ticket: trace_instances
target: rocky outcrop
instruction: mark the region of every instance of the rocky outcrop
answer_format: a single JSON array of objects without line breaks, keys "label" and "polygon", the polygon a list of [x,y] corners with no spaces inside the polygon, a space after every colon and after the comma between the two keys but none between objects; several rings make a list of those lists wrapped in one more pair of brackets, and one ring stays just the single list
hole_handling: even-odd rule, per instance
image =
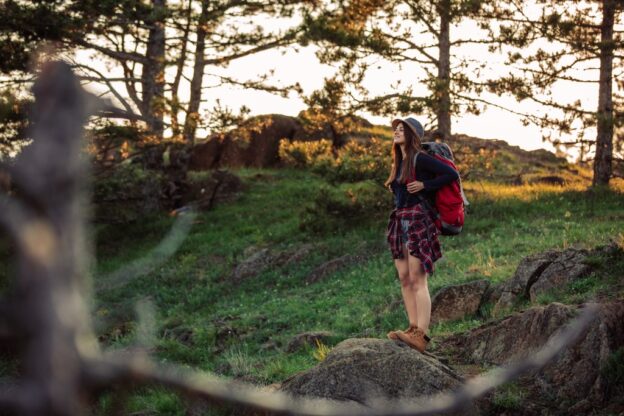
[{"label": "rocky outcrop", "polygon": [[530,299],[533,303],[539,294],[547,292],[555,288],[561,288],[576,280],[585,276],[591,271],[591,267],[585,263],[589,254],[588,250],[576,248],[569,248],[562,251],[550,250],[526,257],[521,261],[512,278],[501,284],[497,291],[489,294],[489,300],[495,302],[493,311],[495,315],[504,309],[514,307],[520,299]]},{"label": "rocky outcrop", "polygon": [[522,298],[528,298],[530,288],[537,280],[542,273],[561,253],[553,249],[548,251],[539,253],[523,258],[519,264],[512,278],[501,284],[494,308],[494,312],[496,313],[503,308],[513,307],[517,299]]},{"label": "rocky outcrop", "polygon": [[[372,135],[356,132],[337,135],[329,123],[313,127],[304,126],[299,117],[293,117],[277,114],[269,114],[252,117],[246,120],[238,127],[224,134],[215,134],[209,137],[202,143],[195,145],[191,152],[189,170],[207,170],[222,167],[272,167],[279,166],[280,162],[278,152],[281,139],[295,141],[316,141],[322,139],[328,139],[337,146],[341,146],[351,140],[368,141]],[[371,123],[361,117],[354,117],[354,125],[357,130],[372,127]]]},{"label": "rocky outcrop", "polygon": [[[562,352],[552,361],[538,372],[532,372],[521,377],[521,381],[533,397],[552,397],[554,404],[572,403],[574,411],[569,409],[571,413],[577,414],[589,411],[592,406],[600,404],[609,399],[609,385],[601,370],[611,354],[624,346],[624,301],[599,304],[599,314],[580,336],[576,343]],[[528,357],[543,347],[570,322],[584,305],[572,306],[556,303],[550,305],[534,307],[494,322],[489,323],[462,334],[452,336],[441,342],[440,349],[453,356],[458,362],[483,364],[502,365]]]},{"label": "rocky outcrop", "polygon": [[278,152],[280,140],[284,138],[291,140],[301,128],[300,122],[296,118],[277,114],[270,114],[253,117],[247,120],[239,127],[230,132],[211,136],[203,143],[196,145],[192,151],[189,166],[190,170],[206,170],[221,167],[268,167],[275,166],[279,161]]},{"label": "rocky outcrop", "polygon": [[337,132],[335,128],[329,123],[320,123],[320,126],[315,123],[307,123],[308,117],[305,110],[298,114],[298,119],[303,121],[301,129],[297,131],[293,139],[295,141],[314,141],[324,139],[329,140],[337,147],[341,147],[349,141],[367,142],[373,136],[362,131],[362,129],[368,129],[374,125],[364,118],[354,115],[345,117],[341,120],[341,124],[350,124],[354,131],[341,133]]},{"label": "rocky outcrop", "polygon": [[372,256],[379,252],[380,247],[378,242],[371,244],[364,242],[351,248],[351,253],[340,256],[327,261],[314,268],[305,279],[306,284],[312,284],[320,281],[346,267],[365,262]]},{"label": "rocky outcrop", "polygon": [[485,324],[466,333],[450,337],[443,342],[443,348],[449,348],[448,352],[462,362],[499,365],[514,359],[519,359],[539,349],[548,339],[552,334],[573,317],[573,308],[560,303],[553,303],[547,306],[535,307],[522,312],[518,312],[505,318]]},{"label": "rocky outcrop", "polygon": [[451,320],[460,319],[467,315],[474,314],[478,312],[486,292],[490,285],[490,282],[486,280],[478,280],[463,284],[447,286],[439,290],[432,299],[431,320],[431,324]]},{"label": "rocky outcrop", "polygon": [[[417,352],[403,343],[370,338],[350,338],[336,345],[318,366],[290,377],[282,382],[279,390],[295,396],[316,397],[355,403],[365,406],[377,406],[376,400],[412,399],[416,403],[425,401],[427,396],[446,391],[450,391],[460,386],[463,380],[454,370],[431,356]],[[469,407],[456,414],[475,414],[475,408]]]},{"label": "rocky outcrop", "polygon": [[350,254],[346,254],[346,255],[330,260],[322,264],[317,267],[307,276],[306,281],[308,284],[317,282],[323,279],[327,276],[334,273],[350,264],[354,263],[357,260],[363,258],[360,256]]},{"label": "rocky outcrop", "polygon": [[584,332],[580,341],[572,347],[565,350],[560,357],[547,366],[536,376],[535,384],[540,394],[554,394],[560,397],[569,399],[575,403],[569,411],[576,414],[589,412],[594,404],[598,404],[610,399],[609,394],[609,381],[601,370],[610,356],[619,348],[624,347],[624,302],[613,302],[600,305],[598,316]]},{"label": "rocky outcrop", "polygon": [[273,261],[269,248],[261,248],[254,252],[234,267],[230,280],[237,283],[245,279],[256,275],[268,267]]},{"label": "rocky outcrop", "polygon": [[530,286],[529,293],[530,300],[534,302],[539,294],[547,292],[555,288],[565,287],[573,281],[585,276],[591,271],[591,267],[584,263],[588,254],[588,250],[578,249],[567,249],[562,252],[539,276],[536,282]]},{"label": "rocky outcrop", "polygon": [[224,147],[223,141],[226,139],[218,135],[214,135],[204,140],[206,141],[197,144],[192,148],[189,163],[189,170],[207,170],[219,167],[218,161]]}]

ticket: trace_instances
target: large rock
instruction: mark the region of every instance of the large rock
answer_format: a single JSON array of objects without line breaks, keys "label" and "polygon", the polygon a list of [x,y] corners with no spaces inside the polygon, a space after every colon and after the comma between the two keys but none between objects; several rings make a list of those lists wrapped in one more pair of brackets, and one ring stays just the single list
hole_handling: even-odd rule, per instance
[{"label": "large rock", "polygon": [[529,299],[534,302],[539,294],[548,292],[556,288],[563,288],[573,281],[585,276],[591,271],[591,267],[584,263],[589,253],[587,249],[569,248],[563,251],[551,250],[525,257],[520,263],[512,278],[501,284],[496,293],[490,293],[487,298],[495,302],[493,312],[495,316],[505,309],[514,307],[520,299]]},{"label": "large rock", "polygon": [[[376,400],[417,399],[424,401],[427,396],[446,391],[450,391],[460,386],[464,380],[454,370],[428,355],[422,354],[402,343],[371,338],[352,338],[344,341],[335,346],[318,366],[290,377],[282,382],[280,390],[296,396],[316,397],[357,403],[367,406],[374,406]],[[463,410],[460,414],[469,414],[475,410],[471,407]]]},{"label": "large rock", "polygon": [[200,170],[215,169],[221,167],[270,167],[279,166],[280,162],[278,151],[281,139],[293,141],[316,141],[324,138],[330,140],[337,146],[341,146],[351,140],[366,141],[370,140],[371,134],[359,132],[363,128],[370,128],[373,124],[362,118],[354,116],[354,132],[336,135],[332,126],[328,123],[318,126],[304,126],[299,117],[293,117],[277,114],[266,114],[252,117],[242,122],[240,126],[228,132],[215,134],[209,137],[202,143],[195,145],[191,152],[189,166],[190,170]]},{"label": "large rock", "polygon": [[222,149],[224,138],[218,135],[213,135],[204,142],[197,144],[192,148],[189,163],[189,170],[207,170],[217,168],[219,159]]},{"label": "large rock", "polygon": [[441,347],[454,356],[461,362],[476,364],[490,364],[499,365],[514,359],[519,359],[528,355],[541,347],[555,331],[572,318],[574,308],[560,303],[552,303],[546,306],[539,306],[520,312],[515,313],[505,318],[487,323],[466,333],[452,336],[443,341]]},{"label": "large rock", "polygon": [[[578,414],[588,412],[592,406],[599,406],[609,399],[609,385],[600,371],[610,355],[624,346],[624,301],[599,304],[599,314],[583,332],[575,344],[561,352],[553,361],[537,372],[531,372],[521,377],[520,381],[528,390],[531,397],[551,397],[553,404],[575,403],[573,413]],[[452,336],[441,342],[440,348],[454,356],[456,360],[466,363],[503,365],[512,361],[521,360],[542,348],[555,335],[562,331],[567,323],[571,321],[583,305],[573,306],[553,303],[547,306],[534,307],[497,321],[489,323],[462,334]]]},{"label": "large rock", "polygon": [[351,248],[351,254],[345,254],[339,257],[326,261],[312,270],[305,279],[306,284],[312,284],[320,281],[344,268],[360,263],[366,262],[371,256],[378,252],[379,248],[376,244],[370,244],[363,242]]},{"label": "large rock", "polygon": [[522,259],[517,268],[512,278],[503,283],[500,288],[500,293],[498,298],[494,307],[494,314],[504,308],[513,307],[518,298],[529,298],[529,288],[535,283],[542,273],[561,253],[555,250],[549,250],[543,252],[528,256]]},{"label": "large rock", "polygon": [[248,257],[235,266],[231,276],[231,280],[236,283],[238,283],[245,279],[256,275],[271,265],[272,259],[269,248],[260,248]]},{"label": "large rock", "polygon": [[280,140],[285,138],[291,140],[301,128],[300,122],[296,118],[277,114],[255,116],[242,123],[240,127],[224,134],[216,134],[208,138],[206,142],[196,145],[192,151],[189,165],[191,170],[206,170],[224,166],[231,167],[268,167],[275,166],[279,161],[278,152]]},{"label": "large rock", "polygon": [[566,398],[576,403],[570,413],[589,413],[593,406],[600,404],[612,398],[609,394],[609,382],[601,372],[601,369],[607,361],[610,355],[620,348],[624,347],[624,302],[620,301],[610,303],[600,304],[598,316],[582,334],[580,342],[564,351],[555,361],[545,367],[534,378],[537,394],[555,394],[559,397]]},{"label": "large rock", "polygon": [[350,141],[364,142],[368,142],[373,135],[363,132],[362,129],[367,129],[373,127],[372,123],[362,117],[356,116],[349,116],[342,120],[342,124],[346,122],[351,124],[350,132],[337,133],[334,127],[329,122],[321,123],[311,123],[307,122],[306,110],[302,110],[298,115],[298,119],[303,121],[301,128],[297,131],[293,137],[292,141],[317,141],[323,139],[332,141],[335,146],[340,147]]},{"label": "large rock", "polygon": [[490,285],[490,282],[486,280],[479,280],[457,285],[446,286],[436,293],[432,300],[431,321],[432,324],[445,321],[460,319],[467,315],[477,313],[479,309],[486,291]]},{"label": "large rock", "polygon": [[536,282],[530,286],[529,293],[530,300],[534,302],[539,294],[550,291],[554,288],[559,288],[564,287],[576,280],[587,275],[591,270],[590,266],[584,263],[588,254],[588,250],[571,248],[563,251],[539,276]]}]

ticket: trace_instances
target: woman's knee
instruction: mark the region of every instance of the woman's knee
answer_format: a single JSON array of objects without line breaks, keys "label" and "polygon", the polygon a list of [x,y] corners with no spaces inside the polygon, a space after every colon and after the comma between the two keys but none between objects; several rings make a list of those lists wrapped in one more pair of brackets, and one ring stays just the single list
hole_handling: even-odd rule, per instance
[{"label": "woman's knee", "polygon": [[408,280],[413,288],[417,290],[420,289],[427,289],[427,275],[421,267],[418,267],[417,270],[409,270]]},{"label": "woman's knee", "polygon": [[426,278],[420,277],[415,277],[409,273],[405,278],[401,279],[401,283],[404,287],[408,287],[412,290],[428,290]]},{"label": "woman's knee", "polygon": [[409,271],[407,270],[401,270],[403,271],[398,271],[397,275],[402,284],[405,285],[410,279]]}]

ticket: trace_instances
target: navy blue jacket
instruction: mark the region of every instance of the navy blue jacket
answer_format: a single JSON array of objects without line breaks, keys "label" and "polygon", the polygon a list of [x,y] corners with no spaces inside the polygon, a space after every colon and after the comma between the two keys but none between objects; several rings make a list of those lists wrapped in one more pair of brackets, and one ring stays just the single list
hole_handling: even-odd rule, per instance
[{"label": "navy blue jacket", "polygon": [[[394,194],[396,208],[410,207],[421,201],[417,195],[425,196],[433,205],[435,200],[435,191],[441,187],[458,179],[459,175],[456,170],[424,152],[420,152],[417,157],[416,164],[416,180],[423,182],[424,189],[415,193],[408,192],[406,184],[402,184],[397,181],[402,165],[402,158],[398,164],[395,180],[391,183],[391,187]],[[410,176],[409,180],[413,180]]]}]

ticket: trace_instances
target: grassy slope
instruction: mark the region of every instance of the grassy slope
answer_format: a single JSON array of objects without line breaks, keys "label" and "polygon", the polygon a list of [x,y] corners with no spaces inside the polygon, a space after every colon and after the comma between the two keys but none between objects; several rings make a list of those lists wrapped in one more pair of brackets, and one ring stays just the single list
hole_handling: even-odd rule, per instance
[{"label": "grassy slope", "polygon": [[[263,175],[256,176],[257,170],[246,169],[238,172],[250,186],[238,201],[201,214],[199,221],[177,254],[157,271],[99,296],[94,307],[95,315],[104,318],[108,325],[101,328],[104,343],[111,349],[128,345],[136,340],[133,306],[137,300],[146,297],[152,300],[157,314],[155,354],[158,358],[232,376],[243,376],[258,383],[278,382],[293,373],[316,365],[312,348],[289,354],[280,350],[298,332],[314,330],[330,330],[336,334],[329,346],[349,337],[384,337],[389,329],[405,326],[406,320],[393,264],[385,244],[386,215],[373,217],[370,221],[344,233],[315,237],[301,233],[297,228],[303,206],[323,181],[305,172],[288,170],[262,170]],[[466,182],[465,186],[471,205],[464,232],[460,236],[442,239],[444,254],[428,284],[432,295],[443,286],[484,278],[496,283],[510,277],[522,257],[549,248],[562,248],[573,244],[589,247],[622,237],[624,226],[624,187],[590,197],[579,186],[564,188],[546,185],[513,187],[485,182]],[[106,227],[98,231],[98,260],[96,278],[149,251],[165,233],[172,220],[168,218],[153,218],[131,227]],[[236,286],[229,282],[228,277],[234,265],[243,258],[243,251],[250,245],[267,246],[279,250],[305,242],[319,243],[320,247],[300,263],[279,269],[268,270]],[[579,301],[597,290],[622,298],[622,293],[608,289],[623,272],[619,269],[602,270],[565,293],[544,297],[542,301]],[[348,267],[311,286],[303,283],[307,273],[324,261],[360,250],[363,241],[375,248],[368,260]],[[129,411],[150,409],[158,413],[182,412],[182,405],[174,395],[158,390],[143,390],[132,399]],[[431,338],[481,325],[482,321],[475,316],[431,327]],[[185,341],[178,334],[193,333],[192,342]],[[272,340],[279,348],[261,347]]]}]

